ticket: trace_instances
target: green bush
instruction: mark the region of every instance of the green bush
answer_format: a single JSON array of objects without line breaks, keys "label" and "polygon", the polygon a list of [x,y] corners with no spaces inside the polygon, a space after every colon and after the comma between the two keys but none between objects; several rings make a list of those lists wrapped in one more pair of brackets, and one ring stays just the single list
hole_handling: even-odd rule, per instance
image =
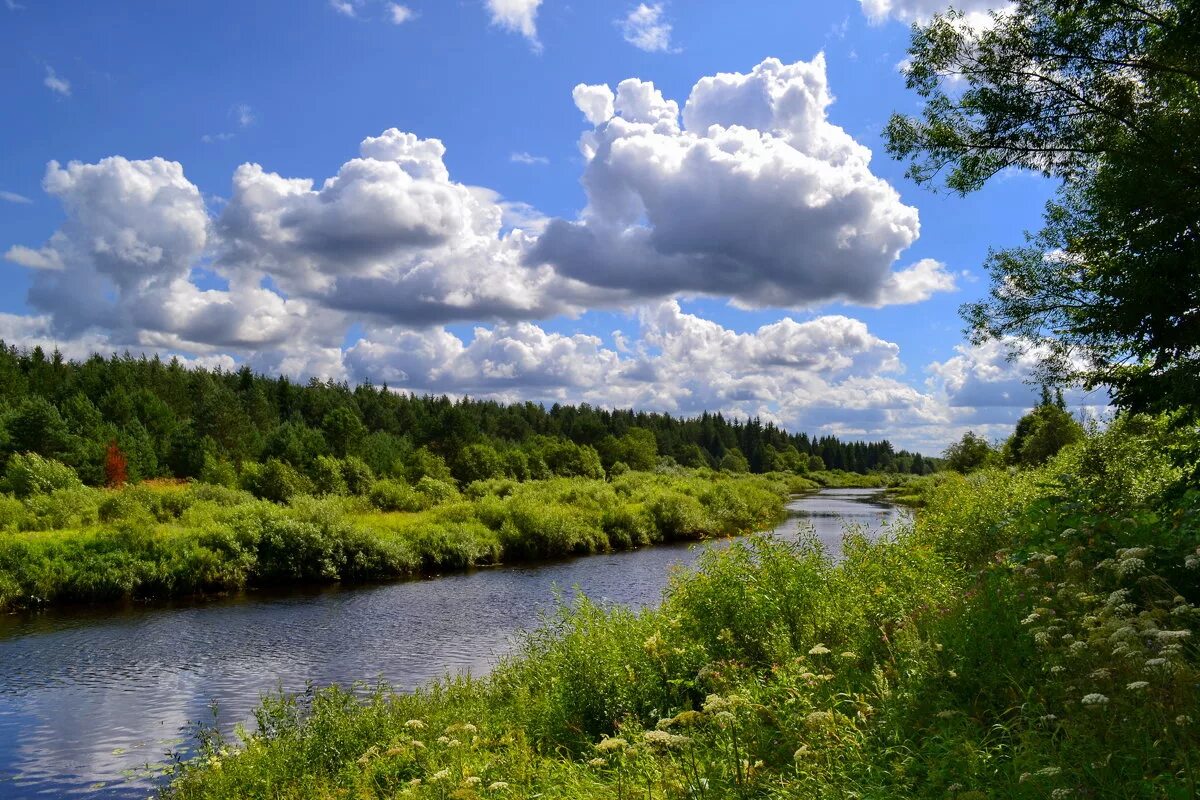
[{"label": "green bush", "polygon": [[426,495],[417,492],[407,484],[401,481],[387,479],[376,482],[370,492],[369,499],[372,505],[381,511],[390,512],[415,512],[429,507],[429,501]]},{"label": "green bush", "polygon": [[72,468],[59,462],[31,452],[11,456],[6,464],[3,482],[0,490],[10,492],[20,498],[38,494],[46,494],[59,490],[79,489],[83,485]]}]

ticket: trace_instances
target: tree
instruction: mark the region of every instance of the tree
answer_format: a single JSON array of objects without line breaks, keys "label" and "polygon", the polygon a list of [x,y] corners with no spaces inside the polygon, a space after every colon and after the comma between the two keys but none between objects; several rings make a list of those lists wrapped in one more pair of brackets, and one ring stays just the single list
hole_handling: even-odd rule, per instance
[{"label": "tree", "polygon": [[963,436],[961,440],[949,446],[943,456],[946,460],[946,466],[950,469],[966,474],[981,468],[992,465],[998,462],[999,456],[995,449],[983,437],[979,436],[972,431],[968,431]]},{"label": "tree", "polygon": [[114,438],[109,443],[107,447],[104,466],[105,476],[105,485],[111,488],[120,487],[128,481],[127,460]]},{"label": "tree", "polygon": [[886,133],[890,153],[910,160],[909,175],[923,185],[943,180],[952,191],[969,193],[1009,166],[1027,169],[1062,181],[1056,199],[1048,205],[1042,230],[1029,236],[1025,246],[992,252],[986,265],[993,281],[989,298],[963,308],[973,342],[1001,339],[1013,350],[1036,353],[1048,380],[1109,387],[1118,405],[1139,411],[1191,405],[1200,392],[1200,9],[1190,0],[1020,0],[983,30],[974,30],[954,11],[913,30],[907,82],[924,100],[921,117],[893,116]]},{"label": "tree", "polygon": [[505,465],[503,459],[491,445],[484,443],[475,443],[462,448],[455,460],[454,469],[454,475],[463,485],[479,480],[485,480],[490,478],[503,476],[505,472]]},{"label": "tree", "polygon": [[722,457],[719,468],[723,471],[735,473],[744,473],[749,472],[750,466],[748,460],[739,448],[732,448]]},{"label": "tree", "polygon": [[1064,447],[1085,438],[1083,427],[1069,413],[1054,402],[1044,402],[1018,421],[1013,434],[1005,444],[1003,453],[1006,463],[1031,467],[1043,464]]},{"label": "tree", "polygon": [[340,458],[357,454],[361,444],[367,433],[367,429],[358,414],[347,406],[341,406],[326,414],[321,425],[327,443],[333,454]]}]

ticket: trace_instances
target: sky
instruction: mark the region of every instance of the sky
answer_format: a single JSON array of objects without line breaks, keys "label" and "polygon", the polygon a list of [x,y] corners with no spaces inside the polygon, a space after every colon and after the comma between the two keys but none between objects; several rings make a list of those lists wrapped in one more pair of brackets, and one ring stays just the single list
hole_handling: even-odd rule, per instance
[{"label": "sky", "polygon": [[[180,3],[0,1],[0,340],[20,346],[57,347],[74,359],[96,352],[156,353],[200,364],[376,384],[423,393],[761,417],[797,431],[872,439],[935,454],[968,429],[1000,438],[1036,399],[1029,359],[1007,360],[1002,344],[967,344],[958,307],[987,293],[987,250],[1021,244],[1055,187],[1039,177],[1012,171],[966,198],[915,186],[885,151],[881,133],[891,113],[920,110],[901,73],[911,25],[941,9],[938,0],[781,0],[632,3],[616,0],[280,0]],[[997,0],[964,0],[965,9],[982,21]],[[1074,408],[1097,402],[1077,391],[1067,397]]]}]

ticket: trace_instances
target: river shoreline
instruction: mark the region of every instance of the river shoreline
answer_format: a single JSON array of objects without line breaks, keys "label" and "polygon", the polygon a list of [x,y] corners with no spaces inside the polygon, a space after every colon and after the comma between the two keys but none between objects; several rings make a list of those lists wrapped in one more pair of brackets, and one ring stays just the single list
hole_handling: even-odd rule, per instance
[{"label": "river shoreline", "polygon": [[[569,597],[574,586],[599,602],[636,608],[657,606],[672,569],[691,566],[705,549],[727,547],[731,538],[700,543],[663,544],[641,549],[449,574],[436,579],[289,591],[255,591],[201,603],[136,604],[126,610],[84,609],[82,614],[56,608],[0,622],[0,740],[11,744],[0,750],[0,796],[19,799],[80,794],[111,800],[144,798],[155,782],[144,765],[162,763],[164,753],[185,748],[189,721],[213,722],[208,703],[217,701],[217,721],[225,731],[248,719],[263,693],[303,691],[309,679],[317,685],[383,680],[401,690],[413,689],[452,672],[486,673],[518,634],[554,610],[553,586]],[[793,498],[788,518],[767,535],[794,539],[802,517],[812,522],[819,538],[831,544],[840,538],[842,522],[874,528],[901,516],[876,490],[827,490]]]}]

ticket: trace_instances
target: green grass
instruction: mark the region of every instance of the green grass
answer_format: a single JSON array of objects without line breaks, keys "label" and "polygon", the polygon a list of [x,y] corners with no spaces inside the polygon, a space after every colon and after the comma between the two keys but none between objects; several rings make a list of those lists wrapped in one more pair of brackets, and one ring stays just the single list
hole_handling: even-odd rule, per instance
[{"label": "green grass", "polygon": [[[757,476],[732,476],[708,472],[671,475],[629,473],[611,482],[568,477],[517,484],[505,480],[471,485],[464,494],[451,487],[412,488],[390,481],[392,491],[361,497],[296,497],[286,506],[258,500],[242,492],[201,484],[139,486],[117,492],[74,487],[31,496],[23,502],[0,496],[0,610],[63,602],[175,596],[279,583],[377,580],[464,569],[510,561],[546,559],[675,541],[728,536],[768,527],[781,519],[786,485]],[[371,500],[390,506],[405,491],[417,511],[379,511]]]},{"label": "green grass", "polygon": [[[814,541],[789,544],[758,537],[704,556],[697,571],[676,576],[660,610],[604,609],[581,598],[566,604],[484,680],[447,679],[408,695],[380,687],[331,688],[265,700],[255,729],[229,741],[205,731],[197,758],[181,766],[168,793],[173,798],[624,798],[1192,798],[1200,775],[1200,673],[1194,636],[1200,597],[1200,498],[1167,459],[1169,432],[1152,424],[1135,430],[1121,425],[1068,451],[1037,472],[995,471],[929,482],[916,522],[875,543],[850,534],[843,561],[833,564]],[[687,503],[678,503],[670,519],[688,520]]]}]

